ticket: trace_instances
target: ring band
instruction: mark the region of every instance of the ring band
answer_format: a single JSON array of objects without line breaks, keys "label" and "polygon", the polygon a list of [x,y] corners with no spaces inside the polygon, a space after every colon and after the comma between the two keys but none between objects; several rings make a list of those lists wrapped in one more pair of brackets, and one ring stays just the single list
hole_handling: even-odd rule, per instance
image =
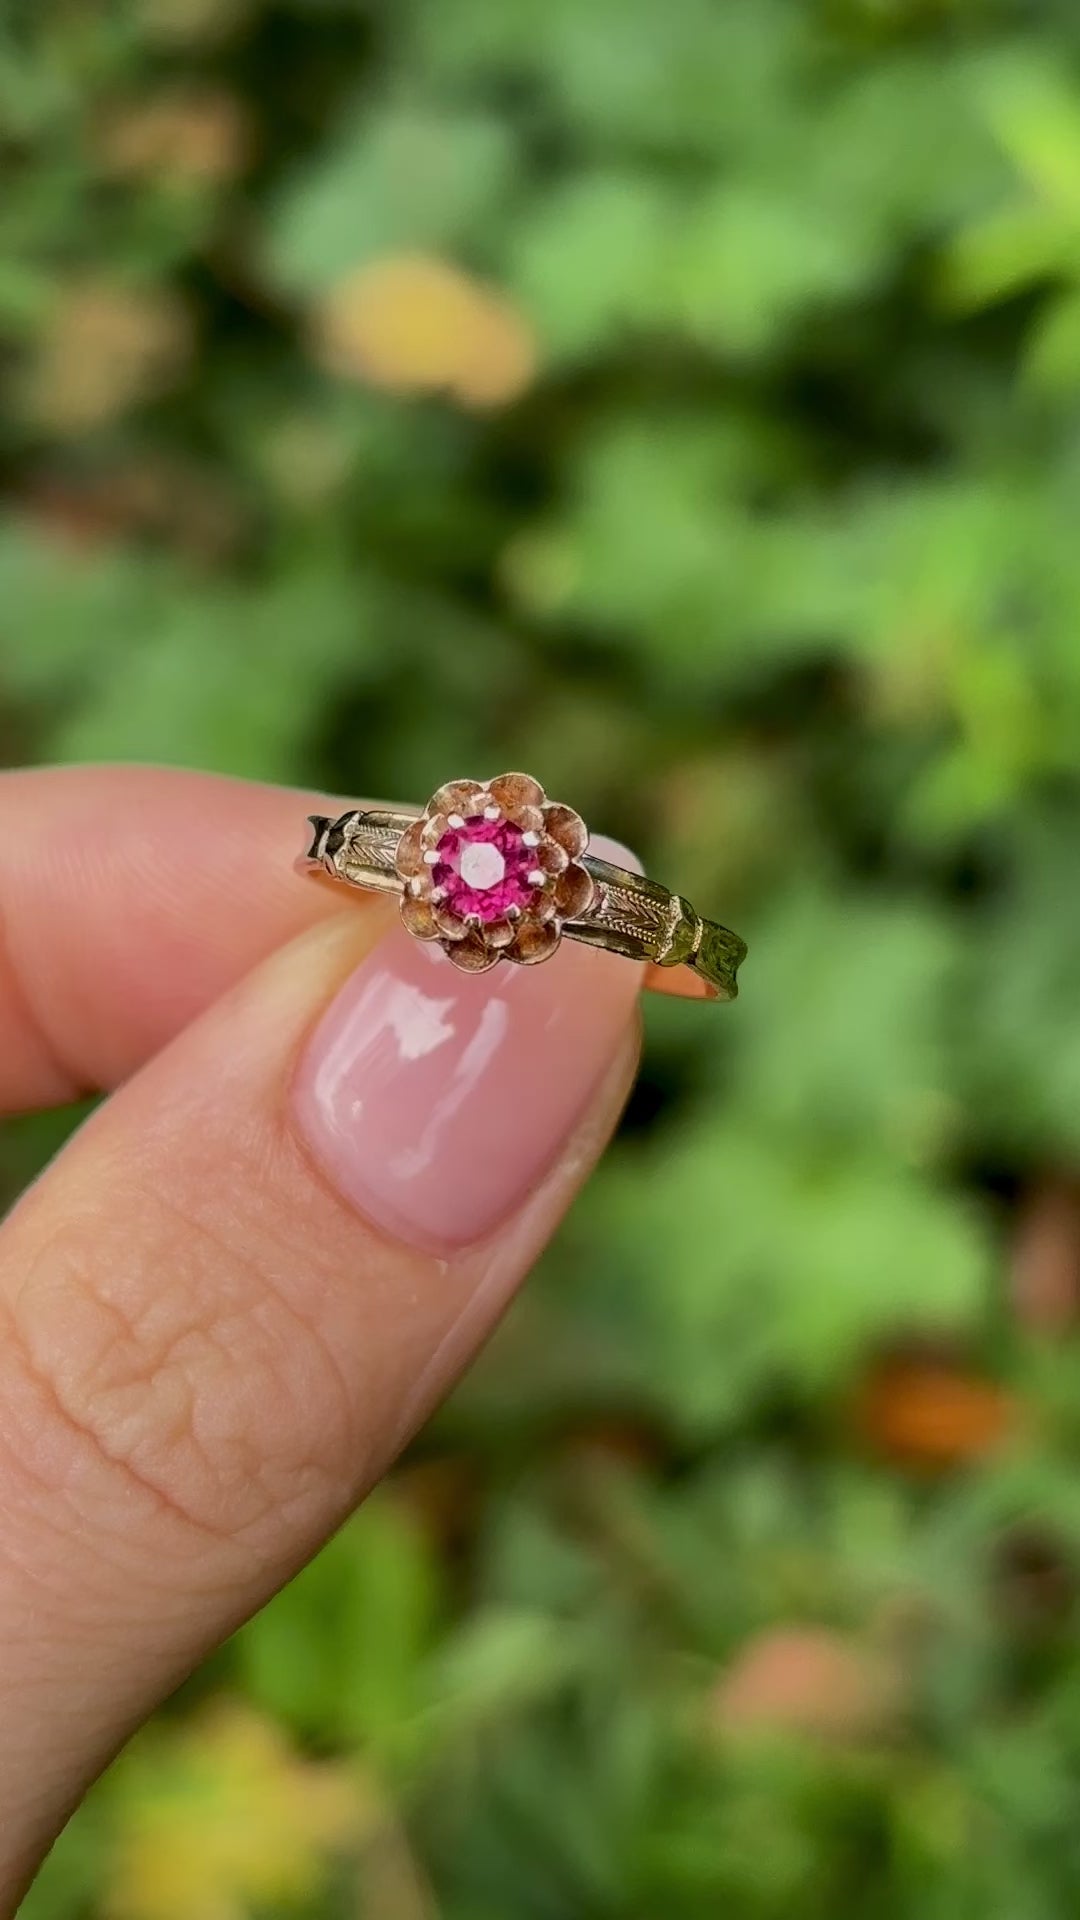
[{"label": "ring band", "polygon": [[349,885],[398,895],[405,927],[417,938],[436,941],[462,971],[483,972],[502,959],[532,965],[550,957],[564,935],[661,969],[688,968],[693,978],[684,989],[655,976],[649,984],[715,999],[734,1000],[745,943],[736,933],[699,915],[687,900],[646,877],[588,853],[589,830],[574,809],[548,801],[540,784],[527,774],[510,773],[489,781],[451,781],[439,789],[422,813],[376,808],[356,808],[336,818],[308,815],[314,835],[301,863]]}]

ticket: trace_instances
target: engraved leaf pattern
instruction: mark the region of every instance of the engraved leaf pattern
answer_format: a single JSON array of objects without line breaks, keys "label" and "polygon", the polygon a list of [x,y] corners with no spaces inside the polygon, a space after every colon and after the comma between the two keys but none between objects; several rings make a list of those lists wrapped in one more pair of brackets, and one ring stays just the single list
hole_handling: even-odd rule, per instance
[{"label": "engraved leaf pattern", "polygon": [[668,920],[667,912],[663,904],[633,890],[613,884],[605,884],[600,898],[588,918],[596,922],[632,937],[657,940],[666,932]]}]

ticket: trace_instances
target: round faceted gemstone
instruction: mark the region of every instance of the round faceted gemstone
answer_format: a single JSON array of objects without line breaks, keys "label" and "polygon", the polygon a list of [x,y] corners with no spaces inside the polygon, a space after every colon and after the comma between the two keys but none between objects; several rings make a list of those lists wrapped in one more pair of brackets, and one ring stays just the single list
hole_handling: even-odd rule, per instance
[{"label": "round faceted gemstone", "polygon": [[489,820],[479,815],[466,818],[460,827],[449,829],[437,842],[438,859],[431,872],[434,885],[442,890],[446,907],[462,917],[476,915],[485,924],[501,918],[512,908],[526,909],[534,902],[540,889],[529,882],[529,874],[536,871],[536,850],[526,845],[523,829],[505,820]]}]

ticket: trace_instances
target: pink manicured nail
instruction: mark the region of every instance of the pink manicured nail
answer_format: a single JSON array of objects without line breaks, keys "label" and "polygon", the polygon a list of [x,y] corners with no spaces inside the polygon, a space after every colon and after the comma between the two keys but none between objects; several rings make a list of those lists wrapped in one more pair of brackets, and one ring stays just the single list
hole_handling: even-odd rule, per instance
[{"label": "pink manicured nail", "polygon": [[[483,1237],[523,1203],[558,1156],[618,1049],[640,985],[640,968],[568,940],[549,961],[529,969],[505,963],[478,977],[459,973],[438,949],[394,928],[352,976],[322,1017],[302,1058],[293,1089],[295,1117],[313,1155],[343,1196],[381,1228],[407,1242],[444,1254]],[[621,848],[596,840],[595,851],[622,864],[638,864]]]}]

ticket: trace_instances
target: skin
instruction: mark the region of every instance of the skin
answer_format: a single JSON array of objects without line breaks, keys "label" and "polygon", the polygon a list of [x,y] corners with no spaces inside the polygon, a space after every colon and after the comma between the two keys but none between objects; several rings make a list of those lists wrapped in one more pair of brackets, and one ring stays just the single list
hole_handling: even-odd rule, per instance
[{"label": "skin", "polygon": [[133,1730],[200,1659],[291,1576],[351,1511],[468,1363],[544,1246],[612,1131],[637,1061],[634,970],[601,954],[587,977],[567,972],[568,991],[625,996],[611,1049],[550,1169],[522,1205],[480,1243],[443,1258],[378,1231],[329,1184],[292,1123],[289,1092],[298,1059],[328,1002],[388,929],[387,904],[297,879],[290,867],[306,811],[335,809],[327,798],[159,769],[101,768],[8,773],[0,778],[0,1103],[8,1115],[102,1090],[106,1099],[0,1226],[0,1916],[12,1913],[44,1853],[87,1786]]}]

